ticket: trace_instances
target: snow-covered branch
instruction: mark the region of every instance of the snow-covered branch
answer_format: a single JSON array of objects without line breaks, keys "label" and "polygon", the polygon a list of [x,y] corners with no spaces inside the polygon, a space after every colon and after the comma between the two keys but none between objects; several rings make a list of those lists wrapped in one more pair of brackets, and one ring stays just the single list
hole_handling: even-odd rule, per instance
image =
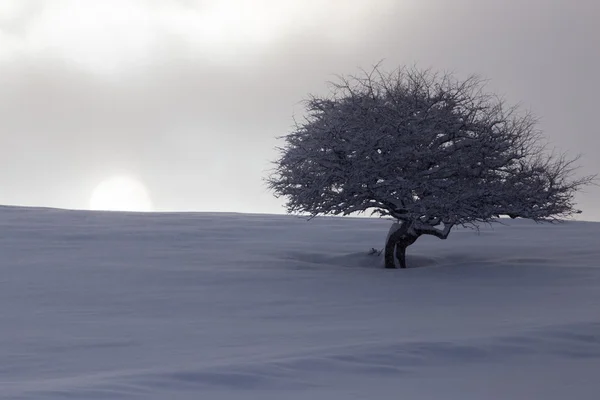
[{"label": "snow-covered branch", "polygon": [[[475,76],[459,81],[452,76],[414,69],[399,69],[389,75],[376,68],[364,76],[343,78],[334,84],[331,97],[313,96],[306,101],[307,115],[305,120],[286,136],[273,172],[266,182],[276,195],[286,197],[288,212],[341,215],[369,211],[405,222],[419,222],[422,233],[445,238],[453,225],[492,221],[503,215],[541,220],[567,217],[575,213],[574,196],[577,191],[594,180],[594,176],[574,177],[576,159],[546,152],[533,116],[506,105],[495,96],[485,93],[483,81]],[[441,230],[435,227],[443,221],[451,221]]]},{"label": "snow-covered branch", "polygon": [[444,224],[444,229],[439,229],[434,226],[439,224],[427,224],[417,221],[414,229],[416,234],[420,235],[425,234],[432,235],[437,237],[441,239],[446,239],[448,236],[454,224],[448,222]]}]

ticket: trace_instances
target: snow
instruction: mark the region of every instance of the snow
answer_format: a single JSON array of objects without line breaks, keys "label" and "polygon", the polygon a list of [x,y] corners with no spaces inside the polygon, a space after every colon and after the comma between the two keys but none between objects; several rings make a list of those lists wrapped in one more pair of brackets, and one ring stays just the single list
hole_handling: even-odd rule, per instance
[{"label": "snow", "polygon": [[0,213],[0,399],[362,399],[596,399],[600,390],[600,224],[584,222],[544,225],[516,220],[477,230],[455,229],[447,240],[424,236],[408,249],[408,270],[384,270],[382,257],[367,254],[372,247],[382,248],[391,221],[365,218],[317,218],[310,221],[290,216],[204,213],[112,213],[2,207]]}]

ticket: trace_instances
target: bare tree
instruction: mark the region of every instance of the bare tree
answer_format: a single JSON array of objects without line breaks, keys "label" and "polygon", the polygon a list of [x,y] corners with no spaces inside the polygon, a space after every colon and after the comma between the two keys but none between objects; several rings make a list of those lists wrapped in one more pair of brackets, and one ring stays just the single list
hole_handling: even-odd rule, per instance
[{"label": "bare tree", "polygon": [[311,96],[306,102],[307,115],[284,140],[275,168],[266,182],[276,195],[287,197],[287,212],[315,215],[344,215],[368,211],[398,220],[388,235],[385,248],[385,266],[395,268],[394,251],[401,267],[406,268],[405,249],[424,234],[446,239],[453,226],[494,222],[501,216],[519,217],[540,221],[555,221],[579,212],[574,207],[574,194],[583,186],[592,182],[594,176],[574,177],[576,158],[546,151],[534,117],[529,113],[523,113],[516,107],[509,107],[498,97],[485,91],[484,81],[474,75],[461,81],[452,75],[406,67],[387,74],[377,67],[361,76],[340,77],[338,83],[332,83],[329,97]]}]

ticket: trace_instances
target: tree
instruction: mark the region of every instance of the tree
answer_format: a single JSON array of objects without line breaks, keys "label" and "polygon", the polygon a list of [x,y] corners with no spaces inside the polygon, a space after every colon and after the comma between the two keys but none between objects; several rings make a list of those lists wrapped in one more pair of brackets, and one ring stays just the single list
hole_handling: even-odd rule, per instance
[{"label": "tree", "polygon": [[574,196],[581,187],[592,182],[595,176],[574,177],[576,158],[569,158],[563,153],[547,152],[533,115],[514,106],[508,107],[503,100],[485,91],[485,82],[475,75],[462,80],[451,75],[413,68],[402,68],[387,74],[377,66],[360,76],[340,77],[338,82],[332,84],[329,96],[310,96],[306,103],[307,116],[284,139],[285,143],[267,183],[276,196],[286,197],[288,212],[315,215],[344,215],[368,211],[378,215],[392,217],[398,221],[390,230],[385,247],[385,267],[395,268],[394,251],[401,267],[406,269],[405,250],[422,235],[432,235],[445,240],[454,226],[496,222],[502,216],[526,218],[538,221],[556,221],[580,212],[574,208]]}]

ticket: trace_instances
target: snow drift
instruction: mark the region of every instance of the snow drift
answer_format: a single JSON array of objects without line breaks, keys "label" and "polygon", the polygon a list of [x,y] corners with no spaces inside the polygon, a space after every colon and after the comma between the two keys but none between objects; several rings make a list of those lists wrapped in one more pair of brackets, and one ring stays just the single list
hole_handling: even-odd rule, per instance
[{"label": "snow drift", "polygon": [[453,231],[447,241],[425,238],[410,248],[407,270],[383,270],[382,258],[367,254],[372,247],[382,248],[391,221],[354,218],[318,218],[309,222],[292,216],[189,213],[146,214],[72,211],[0,207],[0,398],[15,399],[366,399],[389,398],[416,399],[596,399],[600,390],[600,223],[572,222],[550,226],[521,221],[507,221],[505,225]]}]

